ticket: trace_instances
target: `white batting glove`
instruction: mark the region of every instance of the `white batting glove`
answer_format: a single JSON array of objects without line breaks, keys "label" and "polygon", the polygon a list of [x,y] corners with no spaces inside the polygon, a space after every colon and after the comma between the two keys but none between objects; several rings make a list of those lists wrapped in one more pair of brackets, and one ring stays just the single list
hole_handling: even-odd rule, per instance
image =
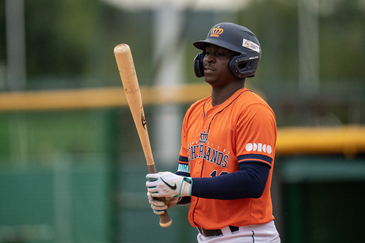
[{"label": "white batting glove", "polygon": [[151,194],[152,193],[147,192],[147,196],[152,209],[155,214],[160,215],[164,213],[164,209],[165,210],[172,207],[176,205],[180,199],[181,198],[164,198],[164,200],[163,201],[152,197]]},{"label": "white batting glove", "polygon": [[176,198],[186,196],[191,196],[192,185],[193,181],[191,177],[186,177],[180,176],[170,172],[161,172],[154,174],[149,174],[146,176],[147,180],[146,184],[148,192],[150,192],[153,197],[171,197]]}]

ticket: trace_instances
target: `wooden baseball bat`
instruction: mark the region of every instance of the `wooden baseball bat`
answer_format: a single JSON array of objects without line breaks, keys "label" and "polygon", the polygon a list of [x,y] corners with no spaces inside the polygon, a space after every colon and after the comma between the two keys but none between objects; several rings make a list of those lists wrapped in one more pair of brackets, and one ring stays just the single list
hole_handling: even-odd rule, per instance
[{"label": "wooden baseball bat", "polygon": [[[149,138],[146,123],[142,100],[139,86],[134,64],[132,56],[130,47],[126,44],[118,44],[114,49],[114,53],[127,100],[140,140],[146,160],[148,168],[149,173],[157,173],[154,161]],[[161,227],[167,227],[171,225],[172,221],[169,216],[165,209],[164,214],[160,215],[159,222]]]}]

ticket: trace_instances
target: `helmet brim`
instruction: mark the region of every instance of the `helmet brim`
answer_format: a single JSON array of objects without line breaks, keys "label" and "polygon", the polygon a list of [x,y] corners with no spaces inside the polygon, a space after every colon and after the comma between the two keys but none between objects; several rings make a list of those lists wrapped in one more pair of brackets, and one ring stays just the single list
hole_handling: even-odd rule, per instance
[{"label": "helmet brim", "polygon": [[242,53],[242,50],[236,48],[235,46],[228,42],[217,39],[211,39],[209,40],[201,40],[193,42],[193,45],[197,48],[202,50],[205,51],[205,49],[208,44],[212,44],[229,50],[234,52],[241,53]]},{"label": "helmet brim", "polygon": [[193,42],[193,45],[197,48],[203,50],[205,50],[206,45],[209,44],[211,44],[204,40],[201,40]]}]

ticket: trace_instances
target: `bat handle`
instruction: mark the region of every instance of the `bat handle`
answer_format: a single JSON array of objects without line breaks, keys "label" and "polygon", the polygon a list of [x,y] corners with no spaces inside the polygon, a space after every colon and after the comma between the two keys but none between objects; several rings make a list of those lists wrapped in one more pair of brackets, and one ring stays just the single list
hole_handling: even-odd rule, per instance
[{"label": "bat handle", "polygon": [[160,214],[159,223],[161,227],[169,227],[172,223],[172,221],[169,216],[166,209],[165,211],[164,209],[164,212],[161,216]]},{"label": "bat handle", "polygon": [[[164,210],[164,213],[160,215],[159,219],[159,223],[161,227],[169,227],[172,223],[172,221],[168,214],[167,210]],[[155,165],[156,164],[151,164],[153,165],[148,165],[148,169],[149,173],[157,173],[157,171]],[[163,198],[162,198],[156,198],[154,199],[163,200]]]}]

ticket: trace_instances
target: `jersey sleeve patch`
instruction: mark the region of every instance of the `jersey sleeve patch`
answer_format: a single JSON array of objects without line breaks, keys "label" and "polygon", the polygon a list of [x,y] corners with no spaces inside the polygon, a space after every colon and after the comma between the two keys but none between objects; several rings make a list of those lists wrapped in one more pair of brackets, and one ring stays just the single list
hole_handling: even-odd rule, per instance
[{"label": "jersey sleeve patch", "polygon": [[270,157],[265,155],[257,154],[245,154],[247,155],[242,155],[238,156],[238,163],[242,163],[250,161],[250,162],[254,161],[258,162],[262,162],[270,165],[271,167],[273,159]]},{"label": "jersey sleeve patch", "polygon": [[179,163],[177,171],[178,172],[190,173],[190,170],[188,165],[186,164],[181,164]]}]

